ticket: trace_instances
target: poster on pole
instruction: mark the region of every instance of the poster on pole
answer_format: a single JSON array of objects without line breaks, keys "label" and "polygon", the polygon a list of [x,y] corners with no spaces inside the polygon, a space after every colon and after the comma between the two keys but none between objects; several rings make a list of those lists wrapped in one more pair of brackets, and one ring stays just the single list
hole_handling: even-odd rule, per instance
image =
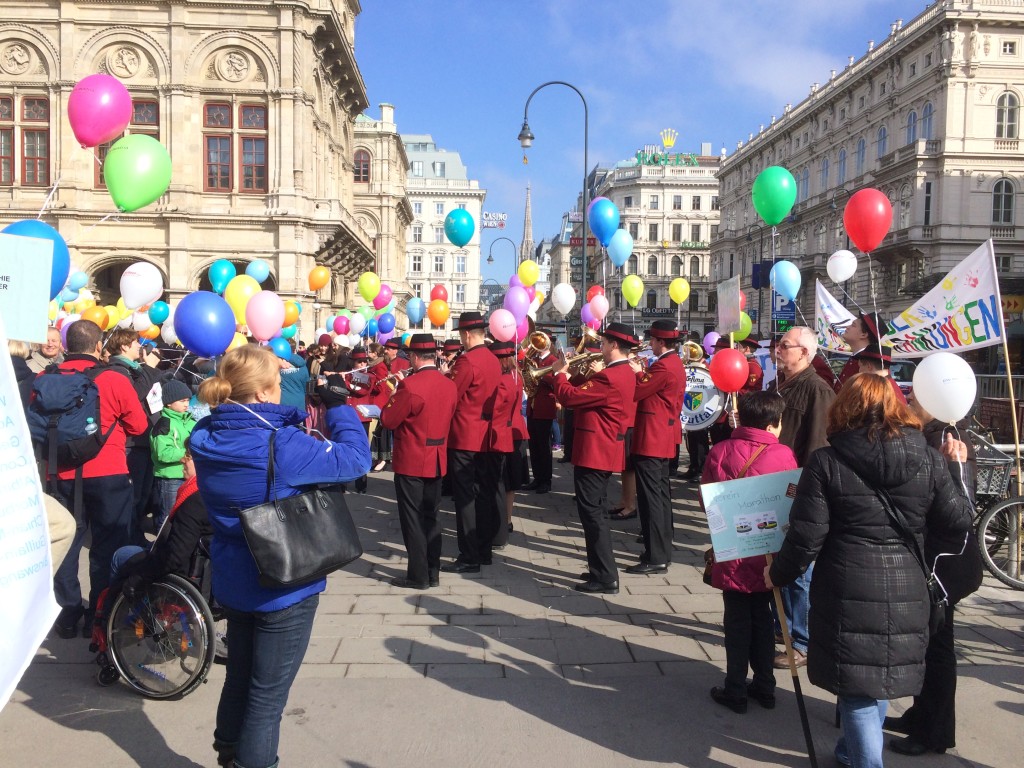
[{"label": "poster on pole", "polygon": [[789,515],[802,469],[792,470],[703,485],[700,489],[716,561],[723,562],[751,556],[773,554],[779,551],[789,524]]},{"label": "poster on pole", "polygon": [[816,302],[815,323],[819,346],[827,350],[849,354],[852,350],[843,338],[843,334],[848,326],[854,321],[854,317],[824,286],[820,280],[816,280]]},{"label": "poster on pole", "polygon": [[717,289],[718,319],[718,330],[722,335],[738,332],[740,328],[740,277],[737,275],[718,284]]},{"label": "poster on pole", "polygon": [[45,343],[47,336],[53,242],[47,239],[12,235],[0,233],[0,313],[5,323],[7,337],[28,342]]},{"label": "poster on pole", "polygon": [[[53,592],[49,532],[42,492],[31,441],[10,356],[5,356],[0,365],[0,466],[4,471],[4,497],[0,504],[0,602],[4,607],[7,631],[0,632],[0,709],[7,702],[59,613]],[[6,349],[8,338],[0,315],[0,341]]]},{"label": "poster on pole", "polygon": [[994,243],[990,239],[977,248],[944,277],[937,286],[890,322],[881,344],[892,345],[892,358],[909,358],[924,357],[936,351],[960,352],[1001,344],[1005,333],[999,286],[995,264]]}]

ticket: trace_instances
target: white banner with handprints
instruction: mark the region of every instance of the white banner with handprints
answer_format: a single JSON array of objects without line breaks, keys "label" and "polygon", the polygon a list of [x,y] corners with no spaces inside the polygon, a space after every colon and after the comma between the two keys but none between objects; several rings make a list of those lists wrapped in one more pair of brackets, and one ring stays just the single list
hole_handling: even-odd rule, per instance
[{"label": "white banner with handprints", "polygon": [[819,346],[830,351],[848,353],[852,351],[843,338],[843,334],[846,329],[856,318],[825,288],[820,280],[816,280],[816,299],[815,322]]},{"label": "white banner with handprints", "polygon": [[889,323],[888,333],[882,338],[882,343],[892,345],[892,358],[907,358],[924,357],[936,351],[960,352],[1002,343],[1005,333],[993,243],[990,238],[946,275],[938,285]]}]

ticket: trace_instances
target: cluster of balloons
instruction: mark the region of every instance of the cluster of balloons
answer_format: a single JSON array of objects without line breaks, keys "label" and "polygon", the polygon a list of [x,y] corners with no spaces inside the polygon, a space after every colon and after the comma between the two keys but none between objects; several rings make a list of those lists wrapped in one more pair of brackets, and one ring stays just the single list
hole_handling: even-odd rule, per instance
[{"label": "cluster of balloons", "polygon": [[[877,189],[867,188],[858,191],[851,196],[844,209],[844,226],[851,241],[864,253],[869,253],[879,246],[891,228],[893,214],[891,204],[886,195]],[[849,250],[841,249],[832,254],[827,263],[827,273],[836,284],[851,279],[855,274],[858,264],[857,256]]]},{"label": "cluster of balloons", "polygon": [[493,337],[499,341],[509,341],[513,339],[525,339],[529,332],[529,318],[536,318],[536,313],[545,299],[544,294],[536,290],[535,286],[540,274],[540,267],[533,259],[527,259],[520,264],[516,274],[510,277],[503,301],[503,307],[492,312],[489,319],[489,328]]},{"label": "cluster of balloons", "polygon": [[68,119],[75,137],[83,147],[96,147],[104,143],[117,139],[109,149],[103,163],[103,178],[112,199],[121,212],[135,211],[153,202],[166,192],[171,180],[171,160],[166,150],[158,140],[145,134],[132,134],[118,139],[129,125],[133,112],[131,96],[125,86],[117,79],[107,74],[94,74],[84,78],[77,83],[69,96],[67,108]]},{"label": "cluster of balloons", "polygon": [[610,307],[603,287],[599,285],[592,285],[587,293],[587,301],[581,308],[580,314],[582,323],[593,330],[597,330],[606,317]]},{"label": "cluster of balloons", "polygon": [[[369,303],[354,310],[342,309],[335,315],[328,316],[323,326],[315,331],[317,340],[325,335],[329,337],[333,334],[343,339],[348,346],[355,346],[366,340],[375,339],[382,344],[394,336],[396,324],[394,312],[397,302],[390,286],[382,282],[376,273],[368,271],[361,274],[357,282],[357,290],[360,296]],[[330,281],[330,273],[326,267],[318,266],[309,275],[310,288],[317,291]],[[411,309],[409,315],[413,322],[419,322],[423,316],[422,301],[415,304],[410,301]]]}]

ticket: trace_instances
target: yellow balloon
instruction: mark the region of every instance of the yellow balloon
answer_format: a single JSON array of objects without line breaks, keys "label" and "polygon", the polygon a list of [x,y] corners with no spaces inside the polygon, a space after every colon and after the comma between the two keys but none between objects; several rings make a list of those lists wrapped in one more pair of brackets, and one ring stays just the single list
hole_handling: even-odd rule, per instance
[{"label": "yellow balloon", "polygon": [[120,312],[115,305],[106,305],[104,308],[107,314],[108,318],[107,328],[113,329],[121,318]]},{"label": "yellow balloon", "polygon": [[677,304],[681,304],[685,302],[689,296],[691,288],[688,282],[685,278],[679,277],[672,280],[669,286],[669,294],[671,299]]},{"label": "yellow balloon", "polygon": [[242,334],[236,332],[233,338],[228,347],[228,350],[243,346],[244,346],[248,343],[246,337]]},{"label": "yellow balloon", "polygon": [[119,321],[132,314],[133,310],[127,308],[123,299],[124,298],[119,298],[116,304],[116,308],[118,311],[118,321]]},{"label": "yellow balloon", "polygon": [[539,266],[533,259],[526,259],[519,265],[518,272],[518,276],[525,287],[534,285],[537,281],[540,273]]},{"label": "yellow balloon", "polygon": [[543,305],[546,298],[544,293],[540,291],[535,292],[535,297],[537,301],[539,306]]},{"label": "yellow balloon", "polygon": [[630,307],[635,308],[638,304],[643,294],[644,284],[641,278],[634,274],[626,275],[622,282],[621,289],[623,295]]},{"label": "yellow balloon", "polygon": [[51,300],[49,304],[48,317],[49,320],[55,320],[60,309],[57,300]]},{"label": "yellow balloon", "polygon": [[248,275],[238,275],[230,281],[224,291],[223,297],[231,308],[238,323],[246,323],[245,311],[248,302],[254,295],[262,290],[261,286],[255,279]]}]

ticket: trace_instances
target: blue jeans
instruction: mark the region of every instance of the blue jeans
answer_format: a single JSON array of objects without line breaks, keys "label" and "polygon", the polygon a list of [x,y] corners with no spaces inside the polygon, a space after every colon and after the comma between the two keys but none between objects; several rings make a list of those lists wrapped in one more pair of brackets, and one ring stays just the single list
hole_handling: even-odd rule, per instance
[{"label": "blue jeans", "polygon": [[839,696],[838,700],[843,734],[838,741],[834,753],[837,760],[840,764],[854,768],[883,768],[883,732],[882,727],[889,702],[866,697],[852,696]]},{"label": "blue jeans", "polygon": [[809,632],[808,622],[810,603],[809,592],[813,569],[813,562],[805,573],[792,583],[781,589],[784,608],[789,627],[793,648],[806,655],[808,646]]},{"label": "blue jeans", "polygon": [[159,533],[160,528],[174,507],[178,490],[183,484],[185,480],[178,478],[155,478],[155,485],[158,504],[154,520],[155,532]]},{"label": "blue jeans", "polygon": [[132,545],[127,545],[116,550],[113,555],[111,561],[110,581],[114,582],[117,578],[123,567],[126,562],[139,553],[146,551],[143,547]]},{"label": "blue jeans", "polygon": [[552,445],[562,445],[562,432],[560,424],[557,418],[552,423]]},{"label": "blue jeans", "polygon": [[221,747],[234,746],[235,768],[271,768],[277,765],[280,723],[291,686],[306,652],[320,595],[313,595],[283,610],[267,613],[246,612],[225,608],[230,645],[225,682],[218,708],[214,738]]}]

